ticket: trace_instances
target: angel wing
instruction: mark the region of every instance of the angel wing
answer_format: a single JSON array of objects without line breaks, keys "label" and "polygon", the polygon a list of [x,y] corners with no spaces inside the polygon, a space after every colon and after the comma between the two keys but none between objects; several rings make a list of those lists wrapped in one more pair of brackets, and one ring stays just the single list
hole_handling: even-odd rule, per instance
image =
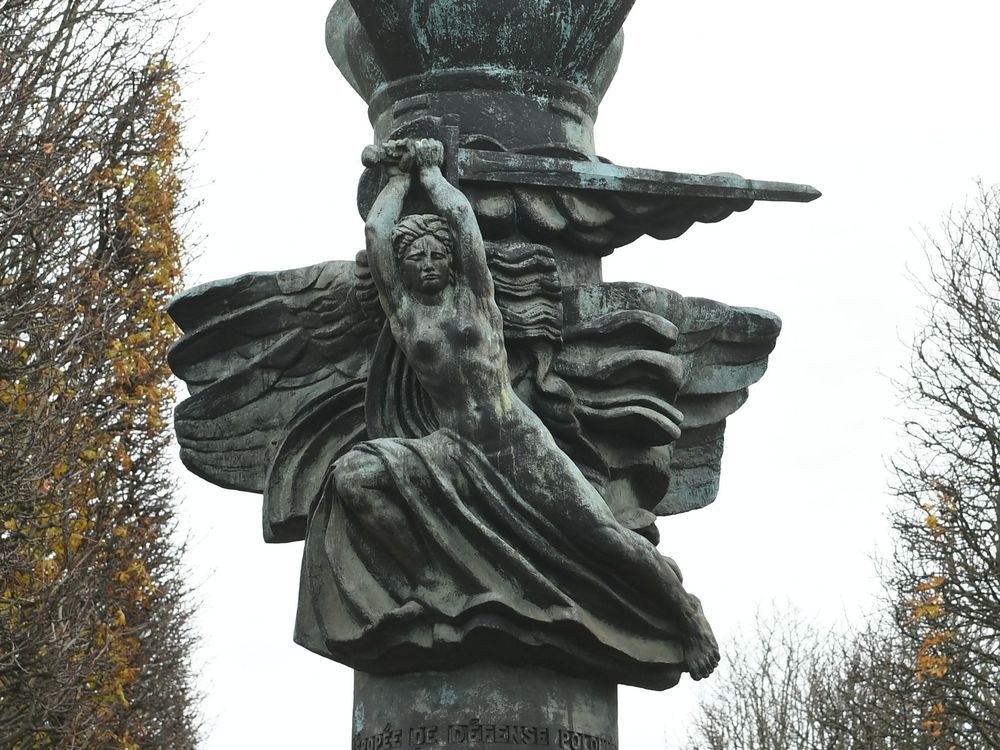
[{"label": "angel wing", "polygon": [[[264,537],[271,542],[302,540],[312,500],[321,496],[328,469],[340,454],[368,436],[368,427],[390,402],[405,410],[407,429],[394,424],[385,434],[427,433],[433,420],[416,419],[428,411],[412,393],[420,391],[382,335],[382,320],[372,313],[371,293],[357,278],[366,265],[336,261],[291,271],[251,274],[198,287],[178,296],[169,311],[185,333],[169,354],[171,367],[188,384],[191,395],[174,413],[182,461],[197,475],[221,486],[264,494]],[[726,418],[746,401],[748,387],[761,377],[781,326],[777,317],[764,311],[725,305],[634,282],[562,288],[561,305],[552,307],[558,294],[553,269],[530,267],[527,276],[537,277],[528,307],[507,303],[509,336],[559,340],[550,328],[561,328],[562,345],[551,368],[572,388],[571,406],[585,442],[599,454],[602,491],[622,523],[642,533],[655,537],[654,516],[683,512],[710,504],[717,493]],[[505,293],[516,298],[527,293],[518,284],[524,246],[516,246],[510,258],[494,259],[513,279]],[[367,380],[373,366],[382,370],[373,390]]]},{"label": "angel wing", "polygon": [[309,267],[273,273],[253,273],[196,287],[176,297],[168,311],[184,333],[169,354],[170,367],[187,383],[191,395],[174,412],[182,462],[195,474],[224,487],[264,494],[264,534],[267,541],[290,541],[303,538],[308,507],[302,507],[315,494],[302,491],[304,486],[322,482],[331,459],[364,436],[364,385],[381,322],[366,313],[358,292],[354,262],[333,261]]},{"label": "angel wing", "polygon": [[577,409],[587,439],[598,448],[608,465],[610,480],[605,495],[620,521],[631,528],[655,537],[654,515],[671,515],[711,504],[717,495],[726,418],[746,401],[749,386],[761,378],[780,330],[780,320],[773,313],[749,308],[739,308],[638,283],[604,283],[564,289],[564,345],[554,368],[575,389]]}]

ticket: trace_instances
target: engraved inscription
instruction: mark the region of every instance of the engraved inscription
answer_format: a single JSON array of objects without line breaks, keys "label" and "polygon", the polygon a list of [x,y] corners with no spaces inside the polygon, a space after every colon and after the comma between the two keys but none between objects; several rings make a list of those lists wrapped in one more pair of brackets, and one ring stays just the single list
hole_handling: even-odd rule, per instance
[{"label": "engraved inscription", "polygon": [[424,745],[437,744],[439,737],[439,728],[436,726],[423,726],[410,728],[408,733],[410,745],[414,747],[418,747]]},{"label": "engraved inscription", "polygon": [[393,729],[391,725],[387,725],[381,732],[372,735],[355,737],[352,743],[352,750],[386,750],[390,748],[403,748],[403,738],[404,734],[402,729]]},{"label": "engraved inscription", "polygon": [[556,745],[560,748],[566,748],[570,750],[617,750],[617,744],[612,740],[602,737],[582,733],[566,729],[559,729],[557,733],[557,738]]},{"label": "engraved inscription", "polygon": [[478,743],[501,744],[509,745],[548,746],[551,733],[549,728],[532,726],[508,724],[481,724],[477,718],[473,718],[466,724],[449,724],[448,729],[448,739],[450,743],[467,744]]},{"label": "engraved inscription", "polygon": [[466,723],[455,723],[397,728],[387,725],[382,731],[369,735],[357,735],[352,742],[352,750],[388,750],[392,748],[402,748],[427,749],[444,746],[451,747],[465,745],[475,746],[487,744],[494,745],[526,747],[553,747],[565,750],[618,750],[617,743],[612,739],[580,732],[562,727],[543,727],[530,725],[501,723],[483,723],[477,718],[472,718]]}]

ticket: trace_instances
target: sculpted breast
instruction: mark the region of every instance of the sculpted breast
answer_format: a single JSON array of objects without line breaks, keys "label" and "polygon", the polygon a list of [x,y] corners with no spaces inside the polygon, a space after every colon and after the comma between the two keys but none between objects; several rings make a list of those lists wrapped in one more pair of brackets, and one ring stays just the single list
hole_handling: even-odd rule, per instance
[{"label": "sculpted breast", "polygon": [[410,348],[409,357],[417,366],[435,363],[438,359],[442,343],[437,337],[429,336],[419,336],[414,339]]},{"label": "sculpted breast", "polygon": [[453,343],[463,348],[476,347],[482,340],[483,332],[481,326],[470,320],[458,320],[452,332]]}]

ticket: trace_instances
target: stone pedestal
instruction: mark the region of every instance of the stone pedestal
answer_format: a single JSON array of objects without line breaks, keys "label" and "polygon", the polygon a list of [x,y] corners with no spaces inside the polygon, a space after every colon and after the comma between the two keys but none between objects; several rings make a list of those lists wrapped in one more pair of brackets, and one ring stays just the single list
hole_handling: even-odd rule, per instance
[{"label": "stone pedestal", "polygon": [[526,747],[565,748],[571,750],[616,750],[618,745],[617,714],[617,686],[565,676],[543,668],[515,668],[492,663],[482,663],[447,672],[428,672],[387,677],[355,672],[352,750],[423,749],[446,749]]}]

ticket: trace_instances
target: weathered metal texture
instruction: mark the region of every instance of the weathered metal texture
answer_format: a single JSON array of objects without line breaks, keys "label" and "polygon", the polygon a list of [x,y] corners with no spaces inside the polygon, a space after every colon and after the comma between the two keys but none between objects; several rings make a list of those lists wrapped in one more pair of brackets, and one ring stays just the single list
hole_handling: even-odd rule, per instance
[{"label": "weathered metal texture", "polygon": [[377,145],[365,149],[357,205],[366,222],[365,249],[356,259],[271,274],[250,274],[180,294],[169,310],[185,333],[170,354],[170,365],[192,391],[175,413],[183,461],[192,471],[222,486],[263,493],[266,541],[306,540],[295,635],[298,644],[379,678],[359,674],[355,738],[362,748],[433,744],[431,728],[443,741],[466,742],[473,725],[522,738],[562,732],[582,747],[614,746],[613,684],[625,683],[661,690],[675,684],[683,671],[704,678],[719,661],[718,648],[699,602],[684,589],[677,564],[657,551],[656,517],[701,508],[716,498],[726,421],[747,399],[747,389],[762,376],[781,327],[775,314],[689,297],[641,283],[602,283],[600,257],[644,235],[671,240],[696,223],[714,223],[759,201],[807,202],[820,195],[810,186],[747,180],[733,174],[691,175],[616,166],[594,155],[593,121],[621,54],[621,26],[632,0],[339,0],[328,18],[327,44],[340,70],[368,103]]},{"label": "weathered metal texture", "polygon": [[[662,240],[678,237],[696,223],[715,223],[751,206],[754,201],[809,201],[820,194],[809,186],[748,180],[735,175],[695,175],[619,167],[595,156],[594,128],[600,101],[612,80],[622,51],[621,25],[633,3],[629,0],[551,0],[513,3],[490,0],[338,0],[327,20],[327,46],[338,67],[368,104],[376,143],[398,138],[433,137],[446,142],[440,123],[453,126],[459,151],[449,150],[448,168],[456,171],[477,215],[484,235],[492,240],[522,239],[551,245],[559,256],[602,257],[646,234]],[[384,176],[367,171],[359,188],[359,210],[364,218],[384,182]],[[583,281],[599,279],[599,265],[564,263],[565,274]]]},{"label": "weathered metal texture", "polygon": [[376,143],[393,137],[410,123],[423,117],[453,115],[461,122],[463,134],[485,135],[511,149],[533,148],[539,146],[564,148],[587,154],[595,153],[594,126],[597,115],[597,102],[588,92],[559,80],[503,71],[463,70],[441,72],[429,78],[406,79],[386,86],[375,95],[369,107]]},{"label": "weathered metal texture", "polygon": [[565,676],[542,668],[515,668],[488,661],[447,672],[426,672],[381,678],[356,671],[351,750],[414,750],[432,747],[441,750],[464,750],[471,747],[501,746],[551,747],[582,750],[618,750],[617,691],[615,684]]},{"label": "weathered metal texture", "polygon": [[811,185],[745,179],[735,174],[698,175],[619,166],[608,162],[575,160],[555,157],[461,149],[457,153],[458,175],[461,180],[476,183],[526,185],[681,198],[707,198],[740,201],[776,201],[809,202],[821,196]]},{"label": "weathered metal texture", "polygon": [[613,78],[622,49],[621,27],[632,0],[591,0],[574,3],[429,0],[420,3],[403,0],[338,0],[327,20],[327,46],[339,69],[368,104],[377,142],[384,140],[417,118],[454,114],[462,120],[464,133],[484,134],[514,148],[551,144],[593,154],[593,129],[600,100]]},{"label": "weathered metal texture", "polygon": [[[698,175],[622,167],[576,152],[547,147],[537,150],[542,153],[507,152],[501,144],[481,136],[460,136],[456,118],[425,118],[411,123],[399,134],[407,137],[434,135],[451,144],[445,161],[450,180],[463,189],[473,207],[483,236],[494,241],[525,239],[553,247],[565,277],[579,283],[600,280],[600,265],[590,262],[647,234],[659,239],[674,239],[696,223],[714,223],[751,206],[755,200],[809,202],[820,195],[809,185],[747,180],[732,174]],[[366,169],[359,186],[358,210],[366,218],[376,196],[386,183],[379,167]]]},{"label": "weathered metal texture", "polygon": [[365,100],[388,83],[415,76],[432,76],[442,71],[472,69],[521,73],[570,81],[600,100],[613,75],[612,69],[620,57],[620,29],[635,0],[529,0],[518,2],[498,2],[494,0],[338,0],[327,21],[327,46],[342,71]]},{"label": "weathered metal texture", "polygon": [[[178,408],[174,417],[183,461],[191,471],[220,486],[264,494],[264,537],[270,543],[303,540],[309,509],[321,496],[329,462],[367,436],[364,407],[374,352],[384,319],[365,265],[340,260],[276,273],[251,274],[198,286],[177,297],[169,311],[185,333],[170,352],[170,366],[188,385],[191,395]],[[504,329],[513,363],[522,362],[533,342],[544,335],[559,349],[553,366],[569,384],[588,394],[574,405],[585,435],[604,454],[606,494],[618,514],[634,517],[633,508],[668,515],[703,507],[716,499],[725,419],[744,403],[749,387],[763,375],[780,330],[779,318],[765,311],[733,307],[640,283],[560,283],[560,275],[544,277],[545,257],[538,247],[534,266],[501,245],[490,245],[489,268],[502,287],[497,300],[508,324]],[[667,352],[680,358],[684,380],[676,395],[665,399],[664,372],[647,364]],[[668,413],[672,403],[683,413],[683,431],[676,443],[656,427],[657,413]],[[543,319],[554,289],[561,306],[551,317],[560,324],[546,333],[522,323]],[[518,379],[523,397],[531,402],[536,376],[512,364],[510,377]],[[600,376],[600,363],[630,351],[634,358]],[[416,403],[422,398],[410,392],[393,396]],[[674,336],[657,332],[674,327]]]}]

